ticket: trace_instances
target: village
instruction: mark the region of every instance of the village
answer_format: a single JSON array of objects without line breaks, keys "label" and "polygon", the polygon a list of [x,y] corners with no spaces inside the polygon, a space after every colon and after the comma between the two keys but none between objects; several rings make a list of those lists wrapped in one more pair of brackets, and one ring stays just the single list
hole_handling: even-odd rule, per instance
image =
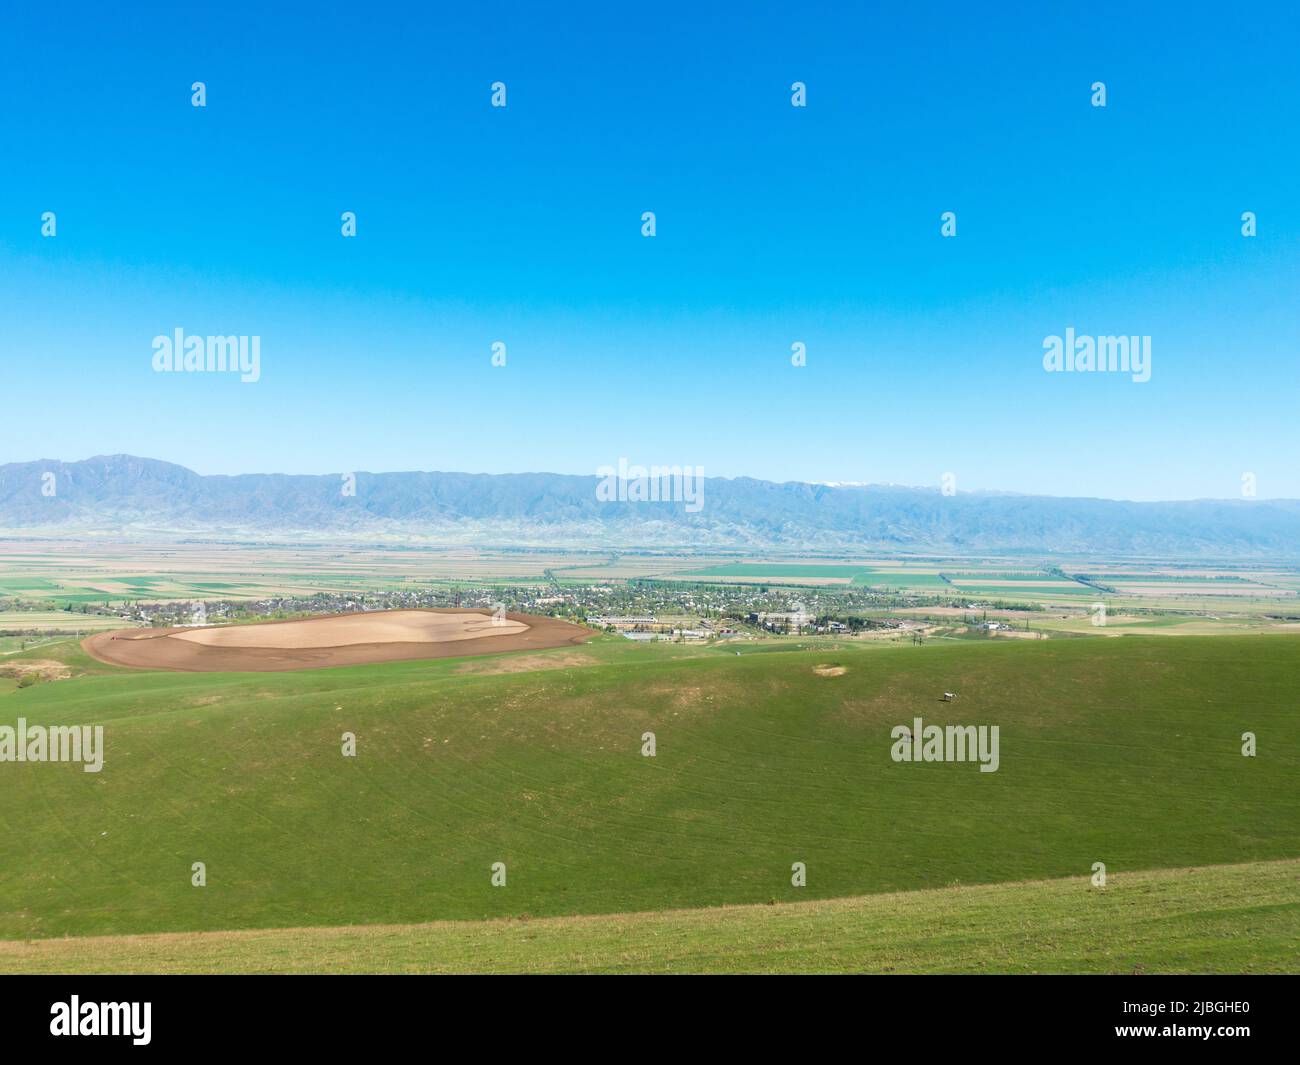
[{"label": "village", "polygon": [[[67,604],[60,613],[151,627],[192,627],[400,609],[485,609],[553,617],[578,623],[637,642],[696,642],[757,639],[784,636],[812,637],[921,636],[934,627],[923,618],[890,616],[891,610],[962,606],[976,611],[986,604],[956,602],[949,596],[882,593],[863,588],[807,588],[634,580],[625,582],[520,584],[488,583],[464,585],[432,583],[397,589],[363,589],[249,599],[165,600]],[[7,599],[0,604],[12,621],[24,611],[49,610],[50,604]],[[1010,626],[1007,622],[970,619],[969,625],[989,633]],[[35,622],[16,626],[14,634],[34,635],[44,627]]]}]

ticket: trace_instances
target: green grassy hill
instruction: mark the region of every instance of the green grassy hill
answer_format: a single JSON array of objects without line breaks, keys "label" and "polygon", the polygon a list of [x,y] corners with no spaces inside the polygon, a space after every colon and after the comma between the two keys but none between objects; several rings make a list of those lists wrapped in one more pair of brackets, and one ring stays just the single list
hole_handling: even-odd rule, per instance
[{"label": "green grassy hill", "polygon": [[600,916],[146,935],[0,942],[0,973],[942,973],[1280,973],[1297,971],[1296,944],[1300,939],[1299,860],[1121,874],[1097,891],[1087,878],[931,890],[809,902]]},{"label": "green grassy hill", "polygon": [[[0,765],[0,939],[614,913],[814,899],[1050,878],[1084,878],[1098,860],[1116,877],[1143,870],[1300,857],[1300,639],[1256,636],[985,643],[799,650],[791,642],[745,653],[600,641],[579,651],[261,675],[144,674],[91,665],[92,674],[0,693],[0,723],[104,724],[108,756],[99,775],[71,765]],[[890,729],[919,715],[929,723],[1000,725],[1001,770],[987,775],[968,764],[896,764],[889,759]],[[790,886],[793,861],[807,863],[808,887]],[[37,653],[86,668],[79,650]],[[357,734],[358,757],[340,756],[342,732]],[[658,757],[641,757],[641,734],[656,732]],[[1241,756],[1242,732],[1257,733],[1258,757]],[[206,862],[208,886],[190,886],[192,862]],[[507,886],[490,885],[492,862],[507,864]],[[516,672],[554,660],[568,667]]]}]

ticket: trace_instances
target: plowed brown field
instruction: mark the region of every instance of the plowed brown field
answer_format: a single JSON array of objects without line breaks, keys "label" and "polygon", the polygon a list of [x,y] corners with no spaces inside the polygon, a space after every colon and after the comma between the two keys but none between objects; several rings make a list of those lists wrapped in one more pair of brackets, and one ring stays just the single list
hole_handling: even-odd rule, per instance
[{"label": "plowed brown field", "polygon": [[594,635],[593,631],[558,619],[512,613],[496,621],[490,611],[420,609],[338,615],[300,620],[199,628],[127,629],[94,634],[81,642],[85,650],[100,661],[116,665],[191,672],[286,671],[407,660],[489,654],[577,645]]}]

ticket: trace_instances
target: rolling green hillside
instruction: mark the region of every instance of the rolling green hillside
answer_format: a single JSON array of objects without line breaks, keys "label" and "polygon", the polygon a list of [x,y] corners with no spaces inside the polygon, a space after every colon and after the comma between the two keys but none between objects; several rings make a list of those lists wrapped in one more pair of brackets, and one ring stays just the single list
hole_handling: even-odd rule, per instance
[{"label": "rolling green hillside", "polygon": [[[816,650],[706,651],[602,641],[578,651],[264,675],[141,674],[95,666],[96,673],[0,693],[0,723],[104,724],[108,754],[102,773],[71,765],[0,764],[0,939],[604,913],[804,900],[1088,874],[1098,860],[1116,877],[1137,870],[1300,857],[1300,639],[1256,636],[985,643]],[[970,764],[892,763],[890,729],[919,715],[929,723],[999,725],[1002,767],[986,775]],[[807,863],[807,888],[790,886],[793,861]],[[358,757],[340,756],[342,732],[357,734]],[[1257,733],[1258,757],[1241,756],[1242,732]],[[192,862],[206,862],[207,887],[190,886]],[[657,757],[640,755],[645,730],[657,733]],[[490,866],[507,863],[507,886],[492,887]],[[557,661],[567,668],[517,670]]]},{"label": "rolling green hillside", "polygon": [[1085,878],[931,890],[810,902],[584,917],[101,937],[0,942],[0,973],[1116,973],[1286,973],[1300,968],[1296,945],[1300,940],[1300,860],[1120,874],[1099,891]]}]

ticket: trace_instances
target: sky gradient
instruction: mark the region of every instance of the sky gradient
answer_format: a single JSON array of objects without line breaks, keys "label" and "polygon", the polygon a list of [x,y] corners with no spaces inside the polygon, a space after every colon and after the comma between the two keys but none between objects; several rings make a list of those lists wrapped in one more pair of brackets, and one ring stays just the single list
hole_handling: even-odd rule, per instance
[{"label": "sky gradient", "polygon": [[[1238,497],[1244,472],[1256,474],[1259,497],[1300,497],[1300,205],[1300,77],[1294,55],[1300,20],[1293,5],[1056,5],[576,4],[314,5],[295,15],[236,4],[193,10],[139,4],[128,12],[61,4],[15,12],[0,42],[0,337],[4,358],[0,462],[125,452],[177,462],[203,473],[413,470],[590,472],[618,461],[702,466],[709,476],[936,485],[951,471],[959,488],[1140,499]],[[152,339],[180,327],[188,333],[261,336],[261,380],[152,372]],[[1043,372],[1043,338],[1065,332],[1152,336],[1152,379]],[[957,237],[940,237],[941,212],[957,212]],[[790,106],[791,82],[807,83],[807,108]],[[341,212],[357,212],[357,237],[340,236]],[[1241,236],[1241,212],[1257,213],[1259,236]],[[492,82],[506,83],[508,107],[490,107]],[[1107,107],[1091,107],[1091,84],[1106,82]],[[207,107],[191,107],[192,82],[206,83]],[[657,236],[641,236],[642,211],[656,212]],[[41,237],[44,211],[57,213],[57,237]],[[507,366],[490,365],[492,342],[507,344]],[[807,366],[790,366],[793,342],[807,344]]]}]

